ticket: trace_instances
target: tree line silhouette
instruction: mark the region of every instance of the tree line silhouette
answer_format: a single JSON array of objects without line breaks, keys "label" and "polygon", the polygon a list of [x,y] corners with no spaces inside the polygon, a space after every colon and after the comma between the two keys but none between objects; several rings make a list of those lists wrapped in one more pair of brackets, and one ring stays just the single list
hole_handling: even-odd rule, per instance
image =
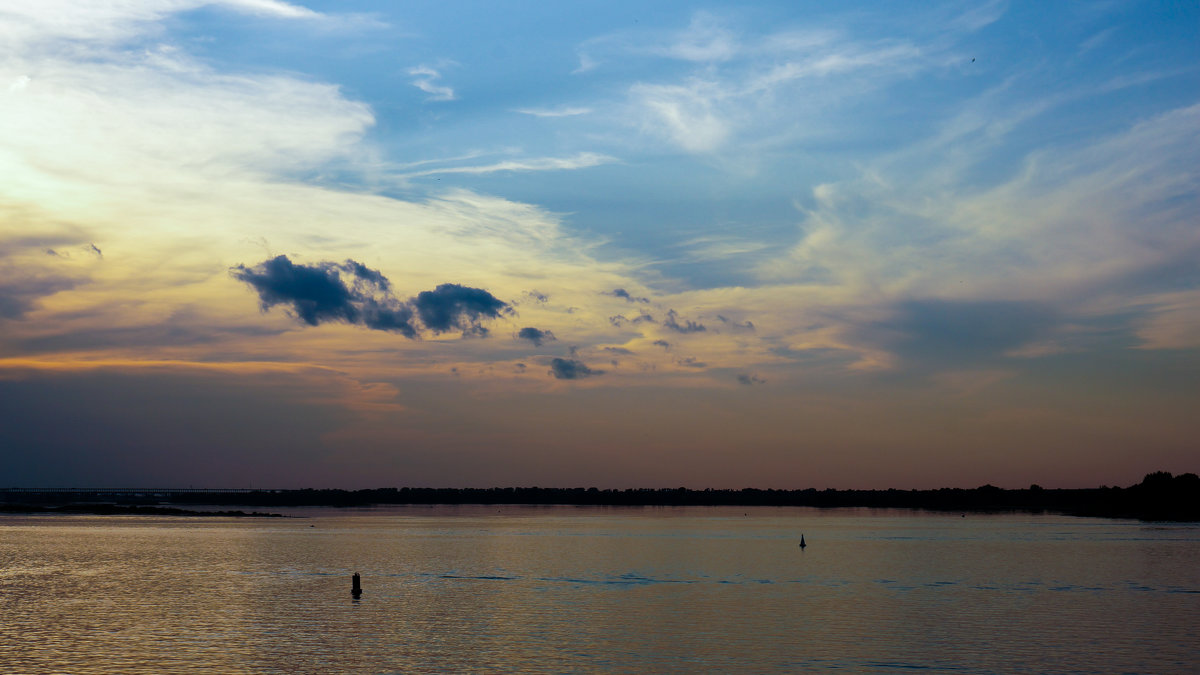
[{"label": "tree line silhouette", "polygon": [[224,505],[232,504],[259,507],[324,506],[336,507],[417,504],[640,506],[778,506],[896,508],[957,512],[1054,512],[1074,515],[1200,522],[1200,477],[1192,473],[1176,475],[1161,471],[1146,475],[1141,483],[1125,488],[1105,486],[1085,489],[1044,489],[1036,484],[1024,489],[1004,489],[987,484],[973,489],[947,488],[925,490],[745,489],[632,488],[626,489],[514,487],[498,488],[389,488],[354,490],[329,489],[245,490],[224,492],[219,490],[195,491],[148,490],[116,496],[100,491],[0,491],[0,503],[7,503],[6,512],[18,504],[62,504],[106,501],[127,504]]}]

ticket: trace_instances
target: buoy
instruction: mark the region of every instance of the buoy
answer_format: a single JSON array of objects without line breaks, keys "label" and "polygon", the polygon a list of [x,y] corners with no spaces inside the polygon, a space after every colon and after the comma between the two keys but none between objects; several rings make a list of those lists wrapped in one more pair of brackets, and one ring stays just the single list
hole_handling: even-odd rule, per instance
[{"label": "buoy", "polygon": [[802,533],[801,541],[799,545],[800,548],[806,548],[806,544],[805,541],[804,536]]},{"label": "buoy", "polygon": [[361,580],[359,572],[355,572],[352,577],[352,596],[356,598],[360,597],[362,593],[361,584]]}]

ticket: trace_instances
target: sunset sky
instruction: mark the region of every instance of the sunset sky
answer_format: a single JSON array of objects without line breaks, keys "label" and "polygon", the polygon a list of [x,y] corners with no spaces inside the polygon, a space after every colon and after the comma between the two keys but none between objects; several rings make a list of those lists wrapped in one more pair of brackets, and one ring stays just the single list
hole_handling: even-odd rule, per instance
[{"label": "sunset sky", "polygon": [[1200,472],[1200,5],[1164,2],[729,3],[585,1],[555,3],[224,0],[0,1],[0,485],[10,486],[317,487],[452,486],[882,488],[1132,485],[1149,471]]}]

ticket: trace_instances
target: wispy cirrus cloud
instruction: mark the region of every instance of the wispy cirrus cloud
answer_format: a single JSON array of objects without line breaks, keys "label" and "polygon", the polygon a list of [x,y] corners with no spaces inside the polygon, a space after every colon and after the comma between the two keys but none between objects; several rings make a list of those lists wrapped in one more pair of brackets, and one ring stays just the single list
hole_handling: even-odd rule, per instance
[{"label": "wispy cirrus cloud", "polygon": [[1142,349],[1195,349],[1200,343],[1200,289],[1185,290],[1152,294],[1137,299],[1141,305],[1147,308],[1146,314],[1137,321],[1136,332]]},{"label": "wispy cirrus cloud", "polygon": [[[766,139],[795,136],[807,116],[818,120],[839,105],[933,66],[932,54],[944,49],[929,39],[924,43],[887,37],[872,39],[829,28],[799,30],[785,27],[765,33],[744,31],[736,14],[724,15],[698,11],[684,29],[617,33],[587,41],[580,46],[581,71],[604,67],[609,60],[667,61],[689,65],[680,77],[632,82],[620,116],[648,134],[689,153],[702,154],[722,152],[735,147],[742,153],[748,143],[760,143]],[[819,105],[810,95],[816,86],[821,90]]]},{"label": "wispy cirrus cloud", "polygon": [[[903,154],[904,162],[881,161],[856,180],[818,186],[805,216],[803,239],[787,255],[764,262],[759,269],[763,280],[809,284],[811,296],[826,306],[822,322],[831,342],[881,366],[918,362],[930,367],[996,365],[997,360],[1025,358],[1089,348],[1114,333],[1149,349],[1200,347],[1194,289],[1177,287],[1200,281],[1184,261],[1200,257],[1200,234],[1183,214],[1197,208],[1200,174],[1190,160],[1200,149],[1200,104],[1159,114],[1103,138],[1064,147],[1031,150],[1012,172],[984,189],[964,184],[973,163],[989,161],[998,146],[995,140],[973,145],[974,154],[946,157],[941,144],[915,146]],[[1020,126],[997,122],[995,128],[1014,133]]]},{"label": "wispy cirrus cloud", "polygon": [[702,63],[715,63],[729,60],[735,57],[744,50],[743,40],[729,24],[718,16],[708,11],[699,11],[693,15],[687,28],[671,33],[664,43],[642,45],[633,49],[684,61]]},{"label": "wispy cirrus cloud", "polygon": [[615,157],[593,152],[581,152],[569,157],[546,157],[499,161],[491,164],[468,166],[448,166],[401,174],[400,178],[409,178],[445,174],[458,174],[479,175],[500,172],[521,172],[571,170],[588,168],[618,161]]},{"label": "wispy cirrus cloud", "polygon": [[725,260],[747,256],[759,253],[771,247],[767,242],[752,240],[730,235],[706,235],[678,243],[675,248],[683,249],[682,258],[688,262],[703,262]]},{"label": "wispy cirrus cloud", "polygon": [[732,19],[702,10],[692,14],[688,25],[680,29],[652,29],[626,30],[591,38],[579,45],[576,50],[579,63],[576,73],[582,73],[604,65],[611,60],[634,57],[656,57],[695,63],[712,63],[730,60],[745,51],[746,43],[734,28]]},{"label": "wispy cirrus cloud", "polygon": [[[108,60],[63,61],[50,49],[24,87],[8,93],[0,118],[12,133],[5,143],[11,154],[1,161],[27,182],[38,176],[55,181],[99,180],[111,184],[145,185],[171,182],[169,177],[208,173],[215,175],[285,170],[287,165],[315,165],[352,155],[362,134],[375,122],[369,107],[340,97],[337,87],[276,75],[234,75],[218,72],[171,48],[161,48],[146,52],[118,54]],[[117,161],[125,168],[115,175],[110,166]],[[91,125],[76,125],[75,119],[92,119]],[[94,148],[105,147],[105,155],[96,155]],[[15,170],[17,163],[33,170]]]},{"label": "wispy cirrus cloud", "polygon": [[631,87],[630,94],[634,107],[642,111],[642,125],[645,130],[666,140],[688,152],[711,152],[722,148],[734,134],[736,125],[735,112],[730,106],[737,93],[736,89],[718,81],[696,78],[682,84],[636,84]]},{"label": "wispy cirrus cloud", "polygon": [[411,82],[413,86],[430,95],[426,100],[439,102],[456,100],[456,96],[453,88],[440,82],[442,76],[440,71],[424,64],[407,69],[407,73],[413,77]]},{"label": "wispy cirrus cloud", "polygon": [[553,118],[572,117],[591,114],[593,108],[585,107],[568,107],[552,108],[523,108],[515,109],[514,112],[541,118]]},{"label": "wispy cirrus cloud", "polygon": [[95,53],[123,40],[159,31],[155,24],[171,15],[205,7],[219,7],[240,13],[283,19],[331,20],[329,16],[296,4],[275,0],[145,0],[141,2],[78,3],[67,0],[46,0],[35,3],[15,3],[4,8],[4,20],[0,24],[0,52],[63,40],[75,42],[75,46]]},{"label": "wispy cirrus cloud", "polygon": [[[840,104],[861,98],[864,94],[898,80],[917,68],[924,68],[925,49],[910,43],[884,41],[876,43],[818,42],[798,52],[783,48],[768,58],[756,53],[715,67],[698,71],[677,82],[637,82],[630,87],[628,103],[641,129],[691,153],[712,153],[741,144],[784,133],[786,138],[798,133],[792,128],[806,117],[821,119]],[[819,106],[805,96],[805,85],[820,81],[823,96]]]},{"label": "wispy cirrus cloud", "polygon": [[221,4],[225,4],[245,11],[258,12],[274,16],[290,18],[310,18],[322,16],[321,14],[305,7],[277,0],[222,0]]}]

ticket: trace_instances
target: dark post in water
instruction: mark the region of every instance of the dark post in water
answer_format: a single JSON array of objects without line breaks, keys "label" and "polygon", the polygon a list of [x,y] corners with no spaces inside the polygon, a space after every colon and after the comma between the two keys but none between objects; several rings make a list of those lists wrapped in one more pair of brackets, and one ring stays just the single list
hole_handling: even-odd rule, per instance
[{"label": "dark post in water", "polygon": [[352,596],[355,598],[361,597],[362,592],[360,583],[361,581],[359,572],[355,572],[352,577]]}]

